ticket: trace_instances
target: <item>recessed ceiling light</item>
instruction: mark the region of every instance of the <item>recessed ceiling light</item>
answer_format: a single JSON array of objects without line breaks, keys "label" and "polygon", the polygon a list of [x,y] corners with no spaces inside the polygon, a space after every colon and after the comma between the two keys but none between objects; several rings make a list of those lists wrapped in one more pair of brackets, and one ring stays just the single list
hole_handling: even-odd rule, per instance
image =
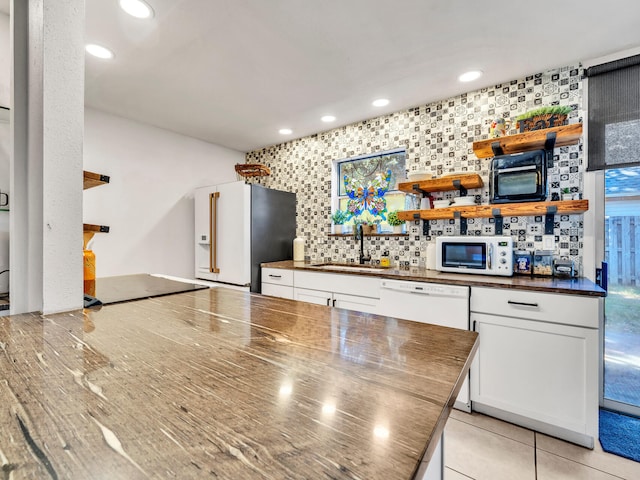
[{"label": "recessed ceiling light", "polygon": [[96,57],[103,59],[111,59],[115,56],[113,52],[107,48],[96,44],[87,44],[84,49],[90,54]]},{"label": "recessed ceiling light", "polygon": [[389,104],[389,100],[388,99],[380,98],[382,99],[378,99],[372,102],[372,105],[376,107],[381,107],[386,106]]},{"label": "recessed ceiling light", "polygon": [[288,135],[292,134],[292,130],[288,128],[283,128],[279,130],[279,133],[283,135]]},{"label": "recessed ceiling light", "polygon": [[123,10],[130,15],[137,18],[144,19],[151,18],[153,15],[153,10],[148,4],[141,0],[119,0],[119,4],[122,9]]},{"label": "recessed ceiling light", "polygon": [[482,71],[477,70],[475,71],[469,71],[459,76],[458,79],[461,82],[468,82],[473,81],[481,77],[483,73]]},{"label": "recessed ceiling light", "polygon": [[322,117],[321,116],[321,121],[324,122],[332,122],[336,120],[336,117],[332,115],[326,115]]}]

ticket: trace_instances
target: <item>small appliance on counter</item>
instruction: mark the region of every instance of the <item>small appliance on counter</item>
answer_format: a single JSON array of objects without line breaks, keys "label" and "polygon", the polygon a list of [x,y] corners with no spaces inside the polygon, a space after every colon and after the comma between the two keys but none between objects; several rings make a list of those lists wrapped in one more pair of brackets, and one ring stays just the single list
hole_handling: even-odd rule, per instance
[{"label": "small appliance on counter", "polygon": [[507,236],[483,237],[451,236],[453,237],[436,237],[436,270],[446,272],[508,276],[513,275],[513,239]]},{"label": "small appliance on counter", "polygon": [[495,156],[491,162],[489,179],[490,183],[490,203],[496,204],[518,202],[544,201],[547,196],[547,157],[548,153],[544,150],[533,151],[514,154]]},{"label": "small appliance on counter", "polygon": [[557,277],[566,278],[572,278],[575,274],[573,261],[566,259],[555,259],[553,263],[553,275]]}]

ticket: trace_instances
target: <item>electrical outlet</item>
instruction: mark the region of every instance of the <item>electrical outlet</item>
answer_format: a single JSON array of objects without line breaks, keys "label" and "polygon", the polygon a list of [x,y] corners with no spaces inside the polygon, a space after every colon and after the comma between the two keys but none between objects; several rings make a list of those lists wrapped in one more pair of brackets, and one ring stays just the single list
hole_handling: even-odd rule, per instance
[{"label": "electrical outlet", "polygon": [[555,236],[553,235],[543,235],[543,237],[542,246],[543,250],[555,250]]}]

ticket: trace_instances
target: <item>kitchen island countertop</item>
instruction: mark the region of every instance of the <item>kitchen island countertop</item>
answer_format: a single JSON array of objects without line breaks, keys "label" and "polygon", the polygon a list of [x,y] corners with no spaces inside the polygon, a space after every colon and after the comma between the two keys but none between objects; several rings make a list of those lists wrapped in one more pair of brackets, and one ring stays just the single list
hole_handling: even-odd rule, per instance
[{"label": "kitchen island countertop", "polygon": [[433,452],[478,345],[476,333],[217,288],[106,306],[96,311],[89,310],[51,315],[26,314],[0,318],[0,420],[3,432],[0,442],[0,458],[13,479],[255,478],[411,479]]},{"label": "kitchen island countertop", "polygon": [[295,270],[303,270],[323,273],[360,275],[373,276],[388,279],[406,280],[476,287],[489,287],[539,291],[543,292],[601,297],[606,295],[606,291],[590,280],[582,277],[574,278],[540,277],[520,275],[515,275],[510,277],[456,273],[446,273],[419,267],[397,267],[385,268],[381,271],[377,270],[384,268],[378,266],[370,272],[358,270],[333,270],[316,266],[323,262],[300,262],[287,260],[277,262],[263,263],[261,267]]}]

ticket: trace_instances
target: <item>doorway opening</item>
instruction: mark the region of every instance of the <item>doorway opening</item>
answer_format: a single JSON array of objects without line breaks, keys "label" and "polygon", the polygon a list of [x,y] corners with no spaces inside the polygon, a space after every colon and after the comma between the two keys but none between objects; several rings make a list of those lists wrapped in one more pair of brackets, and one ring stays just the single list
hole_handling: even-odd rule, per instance
[{"label": "doorway opening", "polygon": [[640,167],[608,169],[605,174],[605,260],[608,264],[608,295],[605,300],[604,353],[604,407],[613,410],[640,417]]}]

